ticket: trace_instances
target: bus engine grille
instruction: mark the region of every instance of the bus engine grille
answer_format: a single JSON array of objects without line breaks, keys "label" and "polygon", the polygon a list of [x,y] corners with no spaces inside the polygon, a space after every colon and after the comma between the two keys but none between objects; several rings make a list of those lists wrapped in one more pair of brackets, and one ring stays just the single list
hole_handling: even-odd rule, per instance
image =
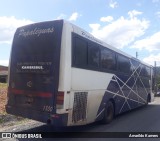
[{"label": "bus engine grille", "polygon": [[87,101],[87,99],[88,93],[86,92],[75,92],[74,94],[74,98],[73,109],[72,120],[73,122],[84,121],[86,118]]}]

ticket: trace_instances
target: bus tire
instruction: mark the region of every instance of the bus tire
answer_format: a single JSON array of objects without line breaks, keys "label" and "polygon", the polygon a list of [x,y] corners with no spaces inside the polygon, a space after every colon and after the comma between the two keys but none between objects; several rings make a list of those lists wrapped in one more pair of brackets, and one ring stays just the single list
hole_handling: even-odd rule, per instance
[{"label": "bus tire", "polygon": [[147,99],[147,104],[146,102],[147,106],[150,101],[151,103],[151,96],[152,95],[148,94]]},{"label": "bus tire", "polygon": [[108,101],[106,104],[104,112],[104,116],[102,120],[103,125],[104,124],[107,124],[111,122],[113,120],[114,116],[114,106],[112,101]]}]

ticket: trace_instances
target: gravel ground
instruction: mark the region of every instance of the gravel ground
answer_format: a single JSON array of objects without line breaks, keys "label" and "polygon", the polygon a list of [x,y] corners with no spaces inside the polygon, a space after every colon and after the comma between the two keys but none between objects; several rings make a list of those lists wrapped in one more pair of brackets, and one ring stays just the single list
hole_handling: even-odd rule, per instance
[{"label": "gravel ground", "polygon": [[18,117],[13,115],[5,114],[7,113],[3,114],[0,114],[0,128],[2,128],[6,126],[10,126],[17,122],[19,122],[25,120],[24,118]]},{"label": "gravel ground", "polygon": [[13,125],[11,126],[5,126],[2,128],[0,128],[0,132],[17,132],[26,130],[32,128],[39,126],[41,126],[45,123],[38,122],[33,120],[22,120],[24,121],[13,122]]}]

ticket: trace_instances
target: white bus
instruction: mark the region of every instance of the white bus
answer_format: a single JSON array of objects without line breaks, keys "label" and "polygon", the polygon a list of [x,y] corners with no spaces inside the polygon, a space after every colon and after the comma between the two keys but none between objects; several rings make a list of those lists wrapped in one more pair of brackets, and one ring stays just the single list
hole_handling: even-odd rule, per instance
[{"label": "white bus", "polygon": [[100,120],[104,123],[108,123],[112,121],[113,117],[124,112],[128,111],[147,104],[153,99],[152,86],[152,67],[129,55],[101,41],[82,29],[64,20],[56,20],[45,22],[37,23],[21,27],[16,30],[13,41],[10,59],[10,63],[8,89],[8,101],[6,105],[6,111],[10,114],[21,116],[57,126],[71,126],[88,124]]}]

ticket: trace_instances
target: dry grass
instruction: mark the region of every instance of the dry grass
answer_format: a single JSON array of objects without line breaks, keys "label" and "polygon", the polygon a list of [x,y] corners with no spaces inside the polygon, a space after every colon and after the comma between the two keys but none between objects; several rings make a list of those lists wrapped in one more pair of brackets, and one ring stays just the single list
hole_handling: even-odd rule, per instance
[{"label": "dry grass", "polygon": [[5,106],[7,98],[7,84],[5,83],[0,83],[0,114],[6,113],[5,112]]},{"label": "dry grass", "polygon": [[24,121],[22,120],[27,121],[29,121],[24,119],[24,118],[12,115],[6,113],[5,107],[7,99],[7,84],[3,83],[0,83],[0,128],[2,128],[6,126],[10,126],[18,124],[20,121],[20,123]]}]

